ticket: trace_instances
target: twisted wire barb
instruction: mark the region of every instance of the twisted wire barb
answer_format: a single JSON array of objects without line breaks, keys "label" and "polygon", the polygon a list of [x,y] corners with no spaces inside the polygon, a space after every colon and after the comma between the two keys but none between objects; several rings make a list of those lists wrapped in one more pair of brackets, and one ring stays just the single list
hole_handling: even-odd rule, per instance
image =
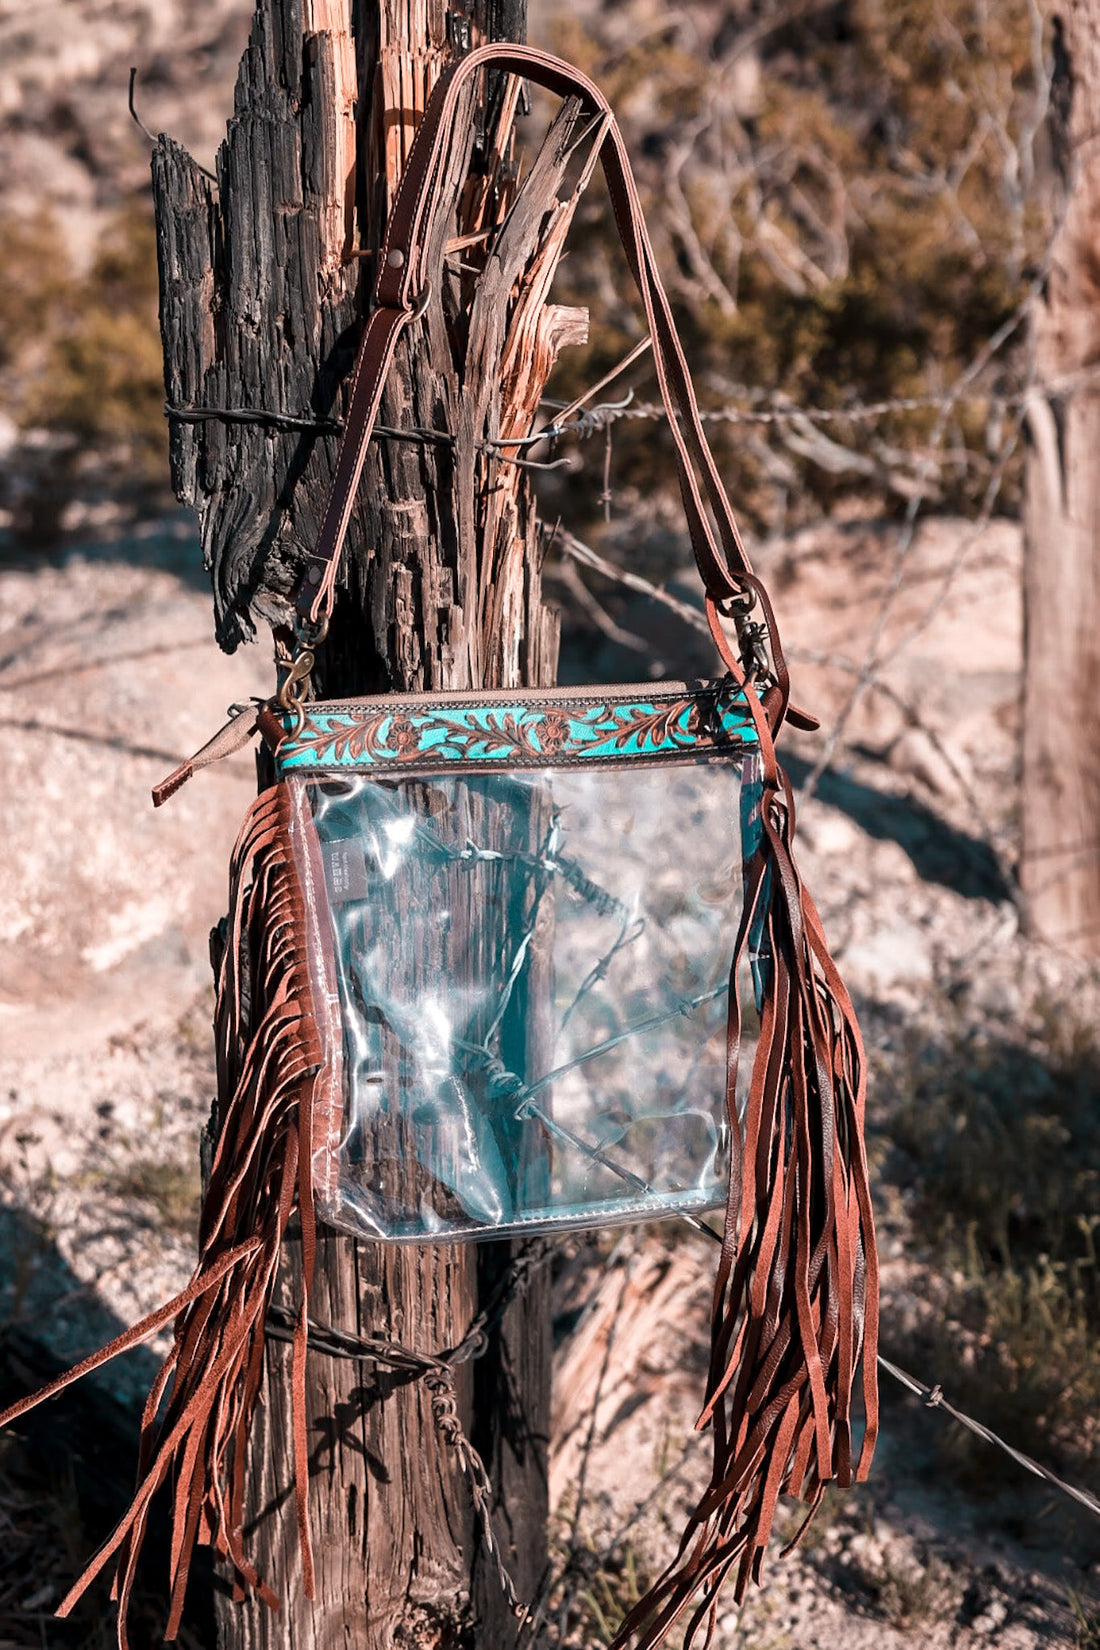
[{"label": "twisted wire barb", "polygon": [[432,1416],[440,1437],[452,1450],[467,1482],[485,1549],[494,1562],[500,1586],[511,1613],[519,1620],[527,1614],[527,1607],[520,1600],[493,1527],[492,1516],[493,1488],[484,1463],[463,1429],[457,1408],[453,1368],[444,1367],[425,1371],[424,1378],[431,1395]]},{"label": "twisted wire barb", "polygon": [[[1007,393],[970,387],[975,377],[987,366],[991,357],[1020,325],[1016,314],[992,337],[954,386],[940,393],[895,397],[869,402],[853,401],[837,407],[800,407],[781,400],[769,406],[728,404],[699,410],[703,423],[785,427],[807,422],[814,425],[876,422],[893,415],[921,411],[945,411],[992,399],[1005,411],[1022,410],[1037,390],[1057,399],[1100,382],[1100,368],[1093,367],[1045,380],[1034,380],[1021,390]],[[524,445],[531,446],[569,434],[586,440],[620,420],[663,421],[667,415],[662,403],[635,401],[630,397],[589,407],[584,403],[604,385],[606,378],[560,413],[552,424],[527,436],[484,442],[484,447],[502,452]],[[258,424],[287,430],[337,435],[344,430],[344,419],[265,408],[165,403],[165,416],[181,423],[199,424],[209,421]],[[417,426],[400,429],[376,424],[373,435],[381,439],[453,445],[451,433]],[[752,393],[746,386],[743,394],[751,401]]]},{"label": "twisted wire barb", "polygon": [[947,1400],[939,1384],[928,1386],[881,1355],[877,1358],[879,1365],[916,1396],[920,1397],[928,1408],[942,1409],[961,1425],[978,1437],[998,1447],[1024,1469],[1048,1483],[1078,1503],[1095,1516],[1100,1518],[1100,1499],[1089,1492],[1066,1481],[1025,1453],[1016,1448],[983,1424],[958,1409]]},{"label": "twisted wire barb", "polygon": [[[436,1355],[420,1353],[384,1337],[351,1333],[313,1320],[307,1322],[309,1349],[332,1358],[374,1363],[410,1380],[423,1379],[430,1393],[432,1420],[443,1443],[450,1449],[467,1484],[485,1552],[492,1558],[501,1589],[512,1615],[521,1620],[528,1612],[520,1599],[492,1521],[493,1488],[485,1464],[463,1428],[457,1405],[454,1381],[454,1369],[485,1354],[492,1331],[499,1326],[509,1306],[526,1291],[532,1277],[548,1256],[552,1246],[544,1239],[530,1239],[520,1247],[508,1269],[457,1345]],[[273,1305],[267,1313],[267,1333],[272,1339],[292,1341],[298,1316],[286,1307]]]},{"label": "twisted wire barb", "polygon": [[[877,1357],[878,1365],[912,1393],[922,1398],[927,1407],[942,1409],[975,1435],[1000,1449],[1025,1469],[1057,1489],[1100,1518],[1100,1501],[1090,1493],[1062,1479],[1051,1470],[1010,1444],[991,1429],[951,1404],[945,1397],[939,1383],[927,1385],[879,1353]],[[723,1238],[712,1228],[701,1225],[698,1229],[702,1230],[720,1245]]]}]

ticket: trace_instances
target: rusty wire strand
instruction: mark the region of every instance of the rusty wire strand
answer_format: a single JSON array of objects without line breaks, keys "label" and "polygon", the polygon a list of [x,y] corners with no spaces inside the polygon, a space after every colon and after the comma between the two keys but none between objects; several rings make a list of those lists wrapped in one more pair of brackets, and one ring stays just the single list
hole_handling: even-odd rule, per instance
[{"label": "rusty wire strand", "polygon": [[[551,1252],[551,1244],[537,1237],[524,1243],[513,1257],[509,1269],[470,1324],[463,1338],[454,1347],[434,1355],[417,1352],[384,1337],[354,1334],[309,1319],[306,1338],[310,1350],[336,1359],[373,1363],[409,1380],[423,1379],[431,1395],[431,1418],[442,1441],[452,1452],[468,1487],[484,1549],[493,1562],[501,1589],[511,1612],[518,1618],[526,1616],[527,1608],[520,1600],[492,1521],[493,1490],[485,1464],[466,1434],[458,1413],[453,1372],[459,1365],[477,1359],[487,1351],[491,1333],[500,1325],[509,1306],[525,1292],[532,1278]],[[292,1341],[298,1319],[294,1311],[272,1304],[267,1313],[267,1334],[275,1340]]]},{"label": "rusty wire strand", "polygon": [[[553,1248],[548,1240],[535,1238],[523,1245],[511,1270],[456,1347],[435,1356],[419,1353],[379,1337],[358,1336],[309,1322],[309,1347],[333,1357],[378,1363],[412,1377],[437,1381],[433,1391],[444,1391],[456,1365],[482,1355],[487,1346],[489,1333],[497,1326],[511,1302],[525,1290],[535,1270],[544,1263]],[[930,1407],[942,1410],[978,1437],[1003,1451],[1015,1462],[1100,1518],[1100,1498],[1064,1479],[947,1400],[939,1383],[926,1383],[878,1353],[878,1366]],[[488,1549],[496,1556],[498,1572],[504,1568],[498,1545],[491,1533],[485,1534],[488,1506],[485,1489],[474,1487],[485,1467],[467,1440],[468,1457],[460,1454],[460,1463],[470,1485]],[[275,1338],[290,1339],[296,1320],[294,1314],[279,1306],[269,1310],[269,1331]],[[440,1415],[447,1417],[440,1434],[454,1447],[454,1423],[461,1429],[456,1410],[452,1424],[450,1408],[441,1402]],[[690,1223],[720,1246],[721,1234],[702,1223]]]}]

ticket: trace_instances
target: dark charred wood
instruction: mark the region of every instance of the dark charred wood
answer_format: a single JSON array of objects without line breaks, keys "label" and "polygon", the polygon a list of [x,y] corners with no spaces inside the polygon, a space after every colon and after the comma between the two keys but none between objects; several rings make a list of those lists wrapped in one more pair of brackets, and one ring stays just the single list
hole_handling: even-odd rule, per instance
[{"label": "dark charred wood", "polygon": [[[170,407],[260,408],[312,419],[339,417],[373,270],[371,258],[347,256],[379,245],[387,199],[379,121],[380,51],[419,18],[423,36],[402,43],[415,55],[462,44],[439,1],[351,5],[353,41],[333,25],[334,0],[259,0],[213,187],[176,143],[162,137],[154,157],[166,386]],[[518,197],[505,161],[499,198],[512,209],[479,284],[452,270],[442,298],[400,348],[382,410],[384,424],[449,431],[451,444],[374,443],[349,536],[330,640],[318,658],[317,685],[328,693],[552,682],[557,664],[556,616],[542,605],[534,504],[523,476],[484,448],[499,431],[504,317],[551,217],[577,112],[567,106]],[[249,1553],[286,1602],[278,1617],[254,1603],[219,1602],[219,1641],[238,1650],[328,1650],[335,1645],[506,1645],[512,1632],[490,1565],[479,1552],[465,1488],[438,1444],[424,1388],[311,1354],[309,1369],[317,1603],[303,1602],[290,1491],[289,1354],[274,1346],[253,1445]],[[243,423],[171,421],[171,467],[177,495],[197,510],[213,590],[216,636],[226,650],[285,620],[301,564],[317,535],[338,444],[334,434]],[[546,1280],[537,1278],[509,1311],[484,1360],[459,1372],[459,1406],[495,1480],[497,1527],[520,1592],[532,1593],[545,1564],[550,1351]],[[379,1333],[428,1352],[456,1343],[509,1260],[508,1245],[392,1249],[324,1235],[313,1315],[353,1331]],[[453,155],[449,184],[457,205],[467,170],[489,165],[506,98],[498,76],[470,115],[468,152]],[[525,0],[477,0],[466,16],[470,38],[524,38]],[[349,215],[340,222],[349,129],[356,157]],[[349,61],[359,96],[350,120],[342,110]]]}]

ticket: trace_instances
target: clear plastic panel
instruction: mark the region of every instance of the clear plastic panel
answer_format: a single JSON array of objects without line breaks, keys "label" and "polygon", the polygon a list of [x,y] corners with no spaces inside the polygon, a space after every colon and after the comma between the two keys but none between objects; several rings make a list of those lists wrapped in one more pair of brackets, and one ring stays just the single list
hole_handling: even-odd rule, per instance
[{"label": "clear plastic panel", "polygon": [[316,996],[329,1055],[328,1139],[314,1139],[314,1181],[323,1218],[360,1235],[415,1242],[607,1224],[714,1207],[724,1201],[729,1157],[724,1088],[729,965],[743,896],[739,823],[742,762],[711,758],[672,764],[426,777],[294,779],[303,826],[295,835],[314,931]]}]

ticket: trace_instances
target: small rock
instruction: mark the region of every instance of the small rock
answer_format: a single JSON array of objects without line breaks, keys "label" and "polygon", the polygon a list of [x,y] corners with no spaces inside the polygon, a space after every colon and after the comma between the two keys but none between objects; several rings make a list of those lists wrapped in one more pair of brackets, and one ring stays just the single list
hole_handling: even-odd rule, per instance
[{"label": "small rock", "polygon": [[974,1007],[990,1016],[1004,1018],[1019,1016],[1021,1009],[1021,995],[1018,983],[991,972],[982,974],[972,982],[971,999]]},{"label": "small rock", "polygon": [[813,806],[799,816],[799,835],[805,848],[829,860],[840,860],[858,851],[861,840],[861,833],[856,825],[843,813],[815,799]]},{"label": "small rock", "polygon": [[990,1636],[998,1631],[1004,1624],[1008,1616],[1008,1608],[1004,1601],[996,1599],[991,1601],[979,1615],[970,1622],[971,1631],[982,1636]]}]

